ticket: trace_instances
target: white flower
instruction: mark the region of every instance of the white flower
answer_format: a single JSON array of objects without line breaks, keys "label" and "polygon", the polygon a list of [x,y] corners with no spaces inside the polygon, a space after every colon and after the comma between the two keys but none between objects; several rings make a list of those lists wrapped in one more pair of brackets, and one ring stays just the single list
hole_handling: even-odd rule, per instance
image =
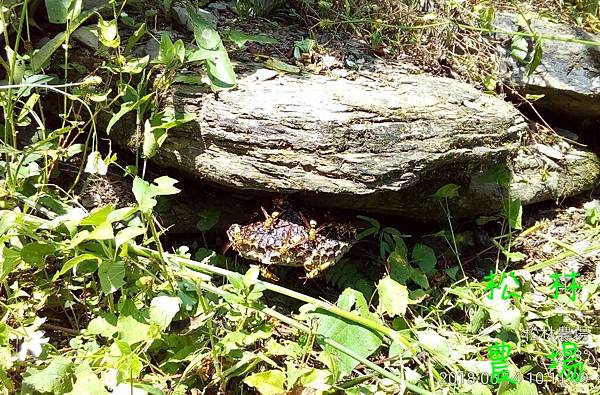
[{"label": "white flower", "polygon": [[25,337],[21,345],[19,352],[19,360],[24,361],[29,353],[37,358],[41,354],[42,350],[42,344],[47,344],[50,338],[43,337],[45,332],[41,331],[35,331]]},{"label": "white flower", "polygon": [[92,151],[88,156],[86,165],[84,170],[86,173],[102,175],[106,175],[108,166],[102,158],[100,153],[97,151]]}]

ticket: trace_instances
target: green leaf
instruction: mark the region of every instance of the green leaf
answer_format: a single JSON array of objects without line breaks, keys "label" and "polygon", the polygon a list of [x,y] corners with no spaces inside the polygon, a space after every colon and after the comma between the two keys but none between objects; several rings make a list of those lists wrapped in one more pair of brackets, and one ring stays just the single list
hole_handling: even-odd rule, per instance
[{"label": "green leaf", "polygon": [[89,215],[81,220],[79,224],[82,225],[92,225],[97,226],[102,224],[106,222],[109,215],[113,212],[115,208],[112,204],[108,204],[108,205],[98,208],[93,209]]},{"label": "green leaf", "polygon": [[138,103],[136,102],[124,102],[126,103],[122,103],[120,109],[117,113],[113,114],[110,120],[107,125],[106,130],[106,134],[109,135],[112,128],[125,114],[131,111],[135,108],[137,107]]},{"label": "green leaf", "polygon": [[451,199],[458,196],[458,191],[460,187],[461,186],[451,183],[443,186],[439,188],[433,196],[434,198],[439,199]]},{"label": "green leaf", "polygon": [[129,206],[127,207],[119,208],[112,212],[106,217],[106,221],[110,222],[111,223],[126,220],[132,216],[138,210],[136,209],[138,208]]},{"label": "green leaf", "polygon": [[527,257],[526,255],[520,252],[509,252],[505,250],[502,250],[502,252],[507,258],[510,262],[519,262],[523,260]]},{"label": "green leaf", "polygon": [[139,27],[128,39],[126,47],[124,50],[125,55],[129,54],[134,47],[137,43],[145,34],[147,32],[146,23],[142,23]]},{"label": "green leaf", "polygon": [[522,229],[522,205],[520,199],[511,199],[504,202],[504,213],[512,229],[518,230]]},{"label": "green leaf", "polygon": [[33,242],[28,244],[24,245],[21,251],[21,257],[23,261],[32,265],[40,266],[44,263],[45,257],[51,254],[55,251],[54,245],[40,242]]},{"label": "green leaf", "polygon": [[115,238],[116,249],[117,248],[133,239],[138,236],[143,235],[146,231],[146,229],[141,227],[128,227],[118,232]]},{"label": "green leaf", "polygon": [[[138,378],[144,367],[143,363],[138,356],[124,345],[120,345],[119,349],[123,352],[119,359],[116,366],[117,372],[117,382],[121,382],[120,387],[123,388],[125,393],[131,394],[132,388],[130,383],[132,379]],[[122,391],[114,391],[119,393]],[[118,342],[114,343],[118,345]]]},{"label": "green leaf", "polygon": [[391,317],[404,315],[406,311],[408,303],[408,288],[404,285],[400,284],[388,276],[386,276],[380,280],[377,287],[379,295],[379,302],[378,311],[387,313]]},{"label": "green leaf", "polygon": [[89,261],[95,261],[99,264],[101,260],[99,257],[92,254],[87,253],[75,257],[70,259],[64,263],[60,271],[56,273],[53,277],[53,281],[56,281],[60,276],[64,274],[68,271],[82,262]]},{"label": "green leaf", "polygon": [[456,280],[456,276],[458,272],[459,268],[459,266],[455,266],[453,267],[444,269],[447,274],[453,281]]},{"label": "green leaf", "polygon": [[522,36],[514,35],[511,42],[511,54],[514,59],[520,62],[524,62],[528,54],[528,43],[526,38]]},{"label": "green leaf", "polygon": [[388,263],[390,267],[390,274],[391,278],[401,284],[405,284],[412,276],[414,269],[408,262],[406,255],[395,251],[390,254],[388,258]]},{"label": "green leaf", "polygon": [[415,268],[411,274],[411,278],[413,281],[424,289],[429,289],[429,284],[427,276],[419,270]]},{"label": "green leaf", "polygon": [[533,57],[532,58],[528,68],[528,76],[532,75],[541,63],[542,62],[543,52],[543,39],[540,37],[536,37],[535,42]]},{"label": "green leaf", "polygon": [[138,204],[140,211],[145,212],[151,212],[154,207],[158,202],[154,199],[154,195],[155,196],[151,187],[151,184],[136,176],[133,182],[132,190]]},{"label": "green leaf", "polygon": [[91,232],[87,238],[93,240],[109,240],[114,238],[114,235],[112,226],[109,222],[105,222],[98,226]]},{"label": "green leaf", "polygon": [[332,372],[328,370],[322,369],[310,368],[307,372],[303,373],[299,380],[299,383],[302,387],[314,389],[318,391],[327,391],[331,389],[332,383]]},{"label": "green leaf", "polygon": [[92,319],[88,324],[88,326],[85,332],[87,334],[94,335],[98,335],[102,336],[106,338],[111,338],[119,331],[116,325],[117,321],[116,317],[113,315],[103,314]]},{"label": "green leaf", "polygon": [[2,245],[0,248],[1,253],[0,258],[0,281],[4,281],[13,271],[22,260],[20,252]]},{"label": "green leaf", "polygon": [[154,298],[151,303],[149,312],[150,320],[158,325],[164,331],[170,324],[172,320],[179,311],[181,303],[181,299],[177,297],[172,297],[163,295]]},{"label": "green leaf", "polygon": [[98,277],[99,275],[102,291],[106,294],[110,294],[116,291],[125,284],[124,278],[125,276],[125,266],[124,262],[120,261],[112,261],[104,260],[100,265],[98,269]]},{"label": "green leaf", "polygon": [[213,52],[212,56],[205,60],[206,64],[207,72],[214,90],[223,89],[229,89],[236,86],[236,79],[235,74],[226,50],[216,30],[200,17],[192,7],[188,5],[186,8],[193,26],[195,41],[199,48]]},{"label": "green leaf", "polygon": [[424,273],[430,275],[436,273],[435,267],[437,263],[437,259],[433,250],[428,246],[420,243],[413,246],[412,257],[413,259],[418,265]]},{"label": "green leaf", "polygon": [[429,350],[441,355],[448,357],[451,355],[451,350],[448,344],[447,339],[443,337],[436,332],[430,329],[415,332],[420,343]]},{"label": "green leaf", "polygon": [[98,27],[100,32],[99,37],[100,42],[105,46],[111,48],[117,48],[120,44],[120,39],[118,29],[118,20],[116,19],[106,21],[99,15]]},{"label": "green leaf", "polygon": [[197,229],[203,232],[209,231],[211,229],[217,224],[220,218],[220,210],[216,208],[212,208],[208,209],[204,209],[199,215],[201,218],[196,225]]},{"label": "green leaf", "polygon": [[42,393],[49,393],[62,394],[70,390],[70,377],[72,373],[74,365],[70,358],[57,355],[52,358],[48,366],[43,369],[37,369],[29,368],[24,376],[22,384],[24,388],[22,389],[27,389]]},{"label": "green leaf", "polygon": [[62,24],[66,23],[69,14],[69,10],[75,1],[76,0],[45,0],[45,4],[49,22],[55,24]]},{"label": "green leaf", "polygon": [[129,315],[120,315],[117,322],[117,326],[119,331],[119,335],[118,338],[125,343],[130,346],[144,341],[150,340],[149,332],[150,326],[137,320],[133,317]]},{"label": "green leaf", "polygon": [[[375,352],[382,345],[382,340],[379,334],[354,322],[345,319],[321,309],[316,309],[313,314],[319,318],[320,323],[317,329],[318,339],[319,344],[323,349],[333,355],[337,362],[337,367],[342,376],[349,375],[359,362],[355,359],[325,344],[322,340],[326,338],[330,339],[350,349],[359,357],[366,358]],[[355,291],[347,289],[340,297],[337,303],[339,307],[348,310],[356,303],[361,316],[366,318],[373,319],[368,312],[368,306],[364,300],[364,296],[360,299],[361,294]]]},{"label": "green leaf", "polygon": [[155,179],[154,182],[155,185],[152,186],[152,193],[156,196],[172,195],[180,192],[181,191],[173,186],[179,181],[174,179],[167,176],[162,176]]},{"label": "green leaf", "polygon": [[76,380],[71,391],[64,395],[108,395],[108,391],[106,391],[104,385],[93,371],[87,361],[82,361],[76,368],[74,374]]},{"label": "green leaf", "polygon": [[240,48],[245,44],[250,41],[250,42],[254,42],[262,44],[272,44],[277,43],[277,40],[271,37],[265,35],[255,34],[248,34],[240,31],[234,30],[230,30],[228,33],[228,38],[236,44]]},{"label": "green leaf", "polygon": [[245,384],[256,389],[261,395],[275,395],[287,392],[286,391],[285,384],[286,377],[285,372],[278,370],[271,370],[253,374],[248,376],[243,380]]},{"label": "green leaf", "polygon": [[[143,139],[142,152],[144,158],[147,159],[152,158],[156,153],[159,147],[158,141],[157,140],[157,136],[154,134],[149,120],[147,119],[144,123]],[[162,131],[166,134],[166,131]]]}]

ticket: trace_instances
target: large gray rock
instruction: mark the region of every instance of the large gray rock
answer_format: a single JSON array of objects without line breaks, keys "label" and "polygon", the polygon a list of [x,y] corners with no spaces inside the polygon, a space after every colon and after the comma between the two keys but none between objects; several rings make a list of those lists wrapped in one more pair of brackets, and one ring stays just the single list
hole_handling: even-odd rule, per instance
[{"label": "large gray rock", "polygon": [[[532,30],[540,35],[548,38],[542,41],[543,56],[540,64],[532,75],[528,75],[528,62],[534,54],[534,43],[530,39],[528,48],[529,52],[524,62],[517,61],[511,54],[511,35],[499,34],[499,37],[504,39],[503,55],[501,59],[501,71],[505,82],[513,86],[523,94],[545,94],[543,98],[534,103],[535,107],[561,117],[580,119],[600,117],[600,47],[581,42],[586,41],[600,43],[600,37],[586,32],[574,26],[552,22],[538,18],[531,22]],[[520,30],[517,23],[518,14],[500,13],[497,17],[494,25],[502,31],[515,32]],[[568,42],[574,40],[578,42]]]},{"label": "large gray rock", "polygon": [[[475,215],[497,209],[503,196],[501,188],[482,188],[472,182],[473,177],[498,163],[509,165],[527,125],[510,103],[480,92],[468,85],[454,80],[427,76],[401,75],[379,72],[349,80],[313,75],[301,77],[282,75],[270,80],[258,81],[251,75],[239,79],[239,89],[208,96],[193,86],[177,86],[171,98],[176,109],[197,114],[197,120],[170,134],[156,159],[163,166],[177,168],[191,175],[225,187],[254,191],[299,193],[314,203],[368,211],[389,213],[424,218],[436,218],[440,216],[439,204],[428,196],[449,182],[461,185],[461,195],[454,208],[457,215]],[[117,134],[117,140],[125,143],[130,136]]]},{"label": "large gray rock", "polygon": [[[197,87],[180,85],[174,88],[170,100],[177,110],[196,114],[196,120],[172,132],[154,160],[155,165],[178,169],[193,177],[230,190],[241,190],[248,194],[281,193],[292,194],[312,204],[400,215],[426,220],[443,218],[439,203],[430,197],[440,187],[449,183],[458,183],[460,196],[450,202],[452,214],[458,217],[473,217],[499,210],[509,191],[479,176],[501,164],[513,170],[510,195],[528,203],[570,196],[594,187],[600,178],[600,163],[594,154],[579,150],[563,141],[554,145],[522,146],[521,141],[527,126],[519,111],[499,97],[484,94],[469,85],[454,80],[427,76],[403,75],[384,68],[376,73],[363,73],[355,79],[339,79],[316,75],[297,76],[281,75],[265,80],[254,74],[239,78],[239,89],[213,95],[204,93]],[[123,145],[131,143],[131,127],[116,127],[110,135]]]}]

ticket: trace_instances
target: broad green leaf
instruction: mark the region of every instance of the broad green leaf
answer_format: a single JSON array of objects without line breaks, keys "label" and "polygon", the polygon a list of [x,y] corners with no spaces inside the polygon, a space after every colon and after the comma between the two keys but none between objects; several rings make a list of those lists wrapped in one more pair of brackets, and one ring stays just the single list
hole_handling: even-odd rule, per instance
[{"label": "broad green leaf", "polygon": [[112,226],[109,222],[105,222],[100,225],[96,227],[93,231],[90,232],[88,239],[95,240],[109,240],[114,238],[114,235]]},{"label": "broad green leaf", "polygon": [[524,36],[514,35],[511,42],[511,54],[514,59],[520,62],[524,62],[529,52],[527,39]]},{"label": "broad green leaf", "polygon": [[117,325],[119,332],[118,338],[123,342],[131,346],[131,345],[149,340],[150,340],[149,334],[150,326],[137,320],[133,317],[129,315],[122,315],[118,317]]},{"label": "broad green leaf", "polygon": [[106,338],[111,338],[119,331],[116,325],[117,321],[116,317],[113,315],[104,315],[102,316],[98,316],[94,318],[88,323],[88,327],[85,331],[86,334],[94,335],[98,335],[102,336]]},{"label": "broad green leaf", "polygon": [[234,30],[230,30],[228,33],[228,38],[232,41],[239,47],[241,48],[245,43],[249,42],[254,42],[264,44],[272,44],[277,43],[277,40],[271,37],[265,35],[257,34],[248,34],[240,31]]},{"label": "broad green leaf", "polygon": [[451,183],[443,186],[439,188],[433,196],[434,198],[439,199],[451,199],[458,196],[458,191],[460,187],[461,186]]},{"label": "broad green leaf", "polygon": [[98,269],[98,274],[100,281],[102,291],[106,294],[110,294],[116,291],[125,284],[124,278],[125,276],[125,266],[124,262],[120,261],[112,261],[104,260],[100,265]]},{"label": "broad green leaf", "polygon": [[197,229],[203,232],[209,231],[211,229],[217,224],[220,218],[220,210],[213,208],[203,210],[199,215],[200,219],[196,225]]},{"label": "broad green leaf", "polygon": [[115,391],[112,393],[137,394],[134,392],[132,393],[132,387],[129,380],[138,378],[144,367],[144,365],[138,356],[133,351],[128,353],[124,353],[119,359],[117,363],[117,381],[121,381],[120,390]]},{"label": "broad green leaf", "polygon": [[41,393],[46,393],[63,394],[70,388],[70,378],[73,371],[74,365],[70,358],[57,355],[52,358],[48,366],[42,369],[37,369],[29,368],[26,373],[23,379],[23,389]]},{"label": "broad green leaf", "polygon": [[93,209],[88,216],[87,216],[78,223],[83,226],[86,225],[90,225],[97,226],[102,224],[106,222],[109,215],[115,210],[114,205],[108,203],[108,205],[101,207]]},{"label": "broad green leaf", "polygon": [[408,294],[408,288],[404,285],[400,284],[388,276],[386,276],[380,280],[377,287],[379,295],[379,302],[378,311],[387,313],[391,318],[398,315],[402,316],[405,314],[409,299]]},{"label": "broad green leaf", "polygon": [[154,181],[155,187],[153,184],[152,189],[153,193],[157,196],[171,195],[176,194],[180,192],[180,190],[174,186],[178,181],[174,179],[167,176],[162,176],[155,179]]},{"label": "broad green leaf", "polygon": [[233,89],[237,84],[234,71],[225,49],[221,43],[222,52],[219,56],[212,59],[207,59],[206,62],[207,70],[212,86],[213,90]]},{"label": "broad green leaf", "polygon": [[413,281],[424,289],[429,289],[429,284],[427,276],[422,272],[418,269],[414,269],[411,274],[411,278]]},{"label": "broad green leaf", "polygon": [[420,243],[413,246],[412,257],[413,259],[418,265],[424,273],[430,275],[436,272],[435,267],[437,263],[437,259],[433,250],[428,246]]},{"label": "broad green leaf", "polygon": [[451,350],[448,344],[448,340],[440,335],[436,332],[430,329],[415,332],[420,343],[429,350],[441,355],[448,357],[451,355]]},{"label": "broad green leaf", "polygon": [[154,198],[155,195],[152,193],[151,184],[142,179],[138,177],[134,178],[132,190],[138,204],[140,211],[147,213],[151,211],[157,203],[157,202]]},{"label": "broad green leaf", "polygon": [[138,74],[144,71],[150,60],[149,54],[145,56],[140,58],[135,57],[133,58],[127,59],[126,63],[119,69],[121,72],[130,74],[135,75],[133,74]]},{"label": "broad green leaf", "polygon": [[321,369],[311,368],[300,377],[299,383],[302,387],[314,389],[318,391],[326,391],[331,389],[333,379],[332,378],[332,372],[328,370]]},{"label": "broad green leaf", "polygon": [[83,254],[70,259],[64,263],[60,271],[56,273],[53,277],[53,281],[56,281],[60,276],[64,274],[68,271],[82,262],[91,260],[100,263],[101,259],[93,254]]},{"label": "broad green leaf", "polygon": [[66,23],[69,12],[69,10],[75,1],[76,0],[45,0],[45,4],[49,22],[55,24],[62,24]]},{"label": "broad green leaf", "polygon": [[271,370],[253,374],[243,380],[245,384],[256,389],[261,395],[278,395],[286,392],[285,383],[286,377],[285,372],[278,370]]},{"label": "broad green leaf", "polygon": [[102,44],[107,47],[112,48],[117,48],[120,44],[120,39],[118,29],[118,23],[117,19],[110,20],[106,21],[99,15],[98,25],[99,33],[99,39]]},{"label": "broad green leaf", "polygon": [[509,252],[505,250],[502,250],[502,252],[507,258],[510,262],[519,262],[523,260],[527,257],[526,255],[520,252]]},{"label": "broad green leaf", "polygon": [[446,267],[445,271],[450,278],[454,281],[456,280],[456,277],[459,270],[459,266],[453,266],[455,267],[447,268]]},{"label": "broad green leaf", "polygon": [[28,244],[24,245],[21,251],[21,257],[23,261],[32,265],[40,266],[44,263],[45,257],[51,254],[55,251],[54,245],[40,242],[33,242]]},{"label": "broad green leaf", "polygon": [[133,239],[138,236],[143,235],[146,231],[146,229],[141,227],[128,227],[118,232],[115,238],[116,249],[117,248]]},{"label": "broad green leaf", "polygon": [[71,391],[64,395],[108,395],[108,391],[106,390],[104,385],[93,371],[87,361],[82,361],[76,368],[74,374],[76,380]]},{"label": "broad green leaf", "polygon": [[137,209],[136,207],[124,207],[115,210],[109,214],[106,218],[106,221],[112,223],[120,221],[129,219],[132,215],[136,213]]},{"label": "broad green leaf", "polygon": [[205,61],[208,75],[211,81],[213,90],[224,89],[229,89],[236,86],[236,78],[226,50],[219,36],[218,32],[198,15],[193,8],[188,5],[186,8],[193,26],[195,41],[199,48],[206,50],[214,51],[214,55]]},{"label": "broad green leaf", "polygon": [[[317,329],[318,341],[321,347],[335,358],[337,367],[342,376],[349,375],[359,362],[355,359],[323,343],[322,339],[330,339],[350,349],[359,357],[366,358],[375,352],[382,345],[382,340],[379,334],[354,322],[345,319],[321,309],[317,309],[312,314],[319,318],[319,325]],[[337,305],[345,310],[350,310],[352,305],[356,304],[361,316],[370,319],[375,319],[368,311],[368,306],[362,294],[347,288],[338,300]]]},{"label": "broad green leaf", "polygon": [[415,269],[409,264],[405,254],[394,251],[389,255],[388,259],[388,263],[390,267],[390,274],[391,278],[401,284],[405,284],[412,276]]},{"label": "broad green leaf", "polygon": [[125,114],[131,111],[136,107],[138,103],[136,102],[126,102],[121,104],[120,110],[112,116],[106,128],[106,134],[109,135],[112,128]]},{"label": "broad green leaf", "polygon": [[0,281],[4,281],[13,271],[22,260],[20,252],[10,248],[5,247],[3,244],[0,247],[1,254],[0,257]]},{"label": "broad green leaf", "polygon": [[504,202],[504,213],[512,229],[521,230],[522,228],[522,205],[520,199],[511,199]]},{"label": "broad green leaf", "polygon": [[177,297],[172,297],[163,295],[154,298],[151,303],[149,312],[150,320],[155,323],[158,324],[161,330],[165,330],[170,324],[172,320],[179,311],[181,303],[181,299]]}]

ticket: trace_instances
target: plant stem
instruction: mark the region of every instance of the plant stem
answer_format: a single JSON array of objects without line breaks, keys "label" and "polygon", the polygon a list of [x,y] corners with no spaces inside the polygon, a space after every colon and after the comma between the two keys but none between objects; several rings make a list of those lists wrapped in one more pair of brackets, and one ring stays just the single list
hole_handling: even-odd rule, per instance
[{"label": "plant stem", "polygon": [[[367,359],[357,355],[350,349],[329,338],[321,337],[322,342],[347,355],[385,377],[405,387],[418,394],[433,395],[433,393],[423,389],[413,384],[405,382],[402,378],[395,375],[372,362]],[[245,306],[256,311],[261,312],[279,320],[292,327],[309,335],[313,334],[311,329],[295,320],[267,307]],[[229,297],[233,298],[233,295],[214,286],[206,283],[202,283],[198,286],[207,291],[225,298]]]},{"label": "plant stem", "polygon": [[[262,280],[258,280],[258,282],[268,290],[308,303],[320,308],[340,317],[356,323],[381,334],[396,342],[402,344],[406,350],[411,349],[411,344],[409,340],[398,332],[378,322],[359,316],[356,314],[342,309],[332,304],[286,288]],[[188,268],[219,275],[227,277],[234,274],[234,272],[201,262],[165,253],[164,258],[180,264]],[[129,251],[139,255],[155,259],[160,259],[159,253],[150,249],[132,244],[129,244]],[[205,261],[210,258],[209,256]]]}]

